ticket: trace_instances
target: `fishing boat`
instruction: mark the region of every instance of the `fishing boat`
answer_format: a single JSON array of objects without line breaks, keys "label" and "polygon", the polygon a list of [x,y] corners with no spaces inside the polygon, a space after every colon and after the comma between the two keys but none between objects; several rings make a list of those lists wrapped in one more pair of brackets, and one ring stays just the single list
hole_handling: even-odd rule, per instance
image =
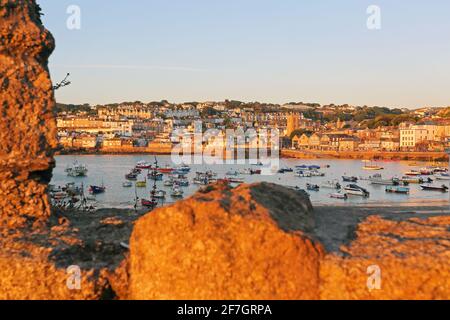
[{"label": "fishing boat", "polygon": [[331,197],[329,198],[340,199],[344,199],[344,200],[348,199],[348,195],[345,193],[333,193],[329,195]]},{"label": "fishing boat", "polygon": [[426,185],[420,185],[421,188],[426,191],[432,191],[447,192],[449,188],[445,185],[440,186]]},{"label": "fishing boat", "polygon": [[106,187],[102,185],[103,186],[90,186],[89,191],[90,193],[95,195],[96,194],[100,194],[105,192],[106,191]]},{"label": "fishing boat", "polygon": [[352,176],[343,176],[342,178],[344,182],[356,182],[358,181],[358,177]]},{"label": "fishing boat", "polygon": [[387,193],[394,193],[405,194],[409,194],[410,192],[410,188],[406,187],[396,186],[387,186],[385,190],[386,190]]},{"label": "fishing boat", "polygon": [[370,193],[365,189],[355,184],[351,184],[347,186],[343,189],[345,190],[347,194],[351,195],[355,195],[359,196],[368,197],[370,196]]},{"label": "fishing boat", "polygon": [[190,172],[191,170],[190,166],[187,165],[183,163],[183,164],[176,168],[174,169],[177,170],[178,172],[182,172],[185,173],[185,174]]},{"label": "fishing boat", "polygon": [[306,186],[307,190],[312,191],[318,191],[320,190],[320,186],[319,185],[309,184],[310,183],[306,184]]},{"label": "fishing boat", "polygon": [[164,166],[166,167],[160,168],[156,168],[157,171],[164,174],[171,174],[175,169],[171,167],[168,165]]},{"label": "fishing boat", "polygon": [[340,183],[336,181],[328,181],[323,183],[319,186],[322,188],[329,189],[340,190],[342,187]]},{"label": "fishing boat", "polygon": [[76,161],[72,164],[73,165],[66,168],[65,171],[69,177],[84,177],[86,176],[88,171],[87,167],[81,164],[80,164]]},{"label": "fishing boat", "polygon": [[151,169],[152,165],[149,163],[145,161],[140,161],[136,164],[135,168],[138,169]]},{"label": "fishing boat", "polygon": [[282,168],[278,170],[278,174],[279,173],[281,174],[294,172],[295,171],[291,168]]},{"label": "fishing boat", "polygon": [[406,176],[420,176],[421,174],[422,173],[416,170],[411,170],[405,173]]},{"label": "fishing boat", "polygon": [[132,185],[132,182],[128,181],[124,182],[123,181],[122,185],[124,188],[128,188],[132,187],[133,183]]},{"label": "fishing boat", "polygon": [[438,173],[440,174],[436,174],[435,176],[437,180],[450,180],[450,175],[447,173]]}]

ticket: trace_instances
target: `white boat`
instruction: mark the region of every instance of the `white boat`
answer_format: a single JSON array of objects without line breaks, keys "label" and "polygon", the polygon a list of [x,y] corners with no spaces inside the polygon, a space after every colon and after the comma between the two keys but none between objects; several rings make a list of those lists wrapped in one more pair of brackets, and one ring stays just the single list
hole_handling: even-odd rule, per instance
[{"label": "white boat", "polygon": [[79,162],[75,161],[72,166],[67,167],[65,170],[68,176],[73,177],[85,177],[87,174],[88,170],[86,166],[78,163]]},{"label": "white boat", "polygon": [[312,177],[312,175],[310,171],[299,171],[294,175],[297,177]]},{"label": "white boat", "polygon": [[164,181],[164,186],[168,187],[172,187],[174,184],[174,180],[171,179],[169,180]]},{"label": "white boat", "polygon": [[344,188],[345,192],[350,195],[353,195],[365,197],[369,197],[370,195],[370,193],[365,189],[355,184],[350,184]]},{"label": "white boat", "polygon": [[332,193],[331,195],[330,193],[330,198],[339,199],[348,199],[348,195],[345,193]]},{"label": "white boat", "polygon": [[321,188],[337,190],[340,190],[342,186],[341,185],[339,182],[335,181],[329,181],[322,183],[320,186]]},{"label": "white boat", "polygon": [[237,176],[241,174],[237,171],[230,170],[232,171],[228,171],[226,174],[226,176]]},{"label": "white boat", "polygon": [[182,189],[178,187],[174,187],[171,192],[171,197],[178,198],[183,197],[184,192],[183,191]]},{"label": "white boat", "polygon": [[398,180],[392,179],[383,179],[381,175],[377,175],[369,178],[370,183],[373,185],[394,186],[399,184]]},{"label": "white boat", "polygon": [[164,199],[166,196],[166,191],[162,190],[157,190],[155,193],[154,197],[160,199]]},{"label": "white boat", "polygon": [[132,182],[126,181],[128,182],[123,182],[122,186],[125,188],[129,188],[132,187],[133,183],[132,185]]},{"label": "white boat", "polygon": [[362,161],[366,163],[363,167],[363,170],[375,171],[384,170],[384,168],[380,166],[376,165],[373,164],[373,161],[367,160]]},{"label": "white boat", "polygon": [[312,170],[310,171],[311,177],[324,177],[325,175],[325,173],[320,172],[317,170]]}]

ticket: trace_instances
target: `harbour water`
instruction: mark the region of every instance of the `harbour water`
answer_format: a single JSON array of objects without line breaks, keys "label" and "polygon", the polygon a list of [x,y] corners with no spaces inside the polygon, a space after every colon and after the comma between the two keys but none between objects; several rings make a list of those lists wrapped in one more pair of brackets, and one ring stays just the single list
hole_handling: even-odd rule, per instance
[{"label": "harbour water", "polygon": [[[135,203],[135,189],[139,198],[148,198],[154,181],[148,181],[146,188],[124,188],[125,175],[140,161],[154,162],[154,157],[149,155],[97,155],[75,156],[56,156],[56,167],[53,174],[52,184],[56,186],[62,186],[69,182],[73,182],[77,185],[83,184],[86,190],[91,185],[103,185],[107,188],[105,193],[96,195],[95,208],[132,208]],[[281,174],[267,175],[238,175],[248,184],[263,181],[305,189],[307,183],[319,185],[324,182],[336,180],[343,186],[349,184],[342,181],[342,175],[361,177],[368,177],[377,173],[382,174],[383,178],[400,177],[406,172],[415,169],[420,169],[425,164],[414,164],[406,162],[386,162],[380,161],[376,163],[385,169],[381,171],[367,171],[363,169],[364,164],[359,160],[334,160],[326,159],[314,160],[280,159],[280,167],[293,167],[301,165],[321,165],[321,172],[325,173],[325,177],[299,178],[293,172]],[[314,205],[342,205],[375,204],[379,205],[393,203],[397,205],[406,205],[414,203],[423,204],[448,201],[449,193],[423,191],[418,184],[410,184],[410,195],[385,193],[385,186],[371,185],[369,181],[360,180],[357,184],[370,192],[370,198],[351,196],[346,200],[333,199],[328,196],[335,191],[328,189],[322,189],[318,191],[308,191]],[[211,170],[217,173],[217,178],[223,178],[228,171],[241,171],[252,168],[259,168],[248,165],[193,165],[191,171],[187,176],[191,182],[197,172]],[[75,161],[85,165],[89,169],[87,176],[82,178],[68,177],[64,170]],[[170,156],[158,156],[159,167],[164,167],[166,165],[173,166]],[[200,186],[192,184],[190,186],[183,188],[185,197],[195,193]],[[170,192],[170,187],[163,186],[163,181],[157,181],[158,188]],[[447,181],[435,181],[434,184],[438,186],[450,183]],[[145,169],[138,179],[143,181],[147,173]],[[176,201],[168,195],[165,204]]]}]

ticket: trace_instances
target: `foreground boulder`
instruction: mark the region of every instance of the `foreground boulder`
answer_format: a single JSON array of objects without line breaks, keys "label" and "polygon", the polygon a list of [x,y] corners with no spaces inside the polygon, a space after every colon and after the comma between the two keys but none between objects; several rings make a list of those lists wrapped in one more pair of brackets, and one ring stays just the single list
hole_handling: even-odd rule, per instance
[{"label": "foreground boulder", "polygon": [[323,254],[322,246],[314,241],[310,234],[314,227],[311,203],[306,194],[274,185],[264,183],[230,189],[226,184],[209,187],[190,198],[168,207],[158,209],[139,220],[135,226],[130,242],[129,281],[129,293],[127,298],[134,299],[319,299],[319,262]]},{"label": "foreground boulder", "polygon": [[406,299],[428,300],[445,299],[450,299],[450,216],[432,217],[424,219],[413,218],[402,221],[389,220],[376,216],[371,216],[357,227],[356,239],[347,246],[341,247],[341,254],[332,253],[327,255],[321,264],[321,299],[347,299],[351,300],[368,299],[387,299],[391,300]]}]

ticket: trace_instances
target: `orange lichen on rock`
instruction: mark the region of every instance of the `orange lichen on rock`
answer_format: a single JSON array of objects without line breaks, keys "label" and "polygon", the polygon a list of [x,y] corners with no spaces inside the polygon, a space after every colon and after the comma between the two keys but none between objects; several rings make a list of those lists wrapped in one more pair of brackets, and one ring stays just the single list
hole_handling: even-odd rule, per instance
[{"label": "orange lichen on rock", "polygon": [[47,65],[47,60],[54,47],[54,40],[50,33],[41,25],[39,8],[35,2],[30,0],[0,0],[0,108],[2,116],[0,123],[0,224],[11,226],[23,225],[28,218],[44,220],[50,215],[50,208],[46,195],[46,185],[50,179],[53,165],[53,149],[56,145],[56,124],[53,114],[53,108],[55,104],[52,87]]},{"label": "orange lichen on rock", "polygon": [[323,254],[323,248],[308,234],[313,228],[312,208],[308,196],[279,186],[264,183],[255,185],[244,185],[235,189],[218,185],[208,188],[188,199],[157,210],[138,220],[132,235],[130,244],[129,279],[129,298],[134,299],[319,299],[319,262]]},{"label": "orange lichen on rock", "polygon": [[[450,217],[446,216],[423,219],[410,219],[406,221],[396,221],[386,220],[373,215],[358,226],[357,237],[348,247],[341,248],[345,255],[331,254],[327,255],[321,265],[321,299],[450,299]],[[373,275],[368,267],[375,266],[380,270],[380,288],[374,288],[369,285]]]}]

